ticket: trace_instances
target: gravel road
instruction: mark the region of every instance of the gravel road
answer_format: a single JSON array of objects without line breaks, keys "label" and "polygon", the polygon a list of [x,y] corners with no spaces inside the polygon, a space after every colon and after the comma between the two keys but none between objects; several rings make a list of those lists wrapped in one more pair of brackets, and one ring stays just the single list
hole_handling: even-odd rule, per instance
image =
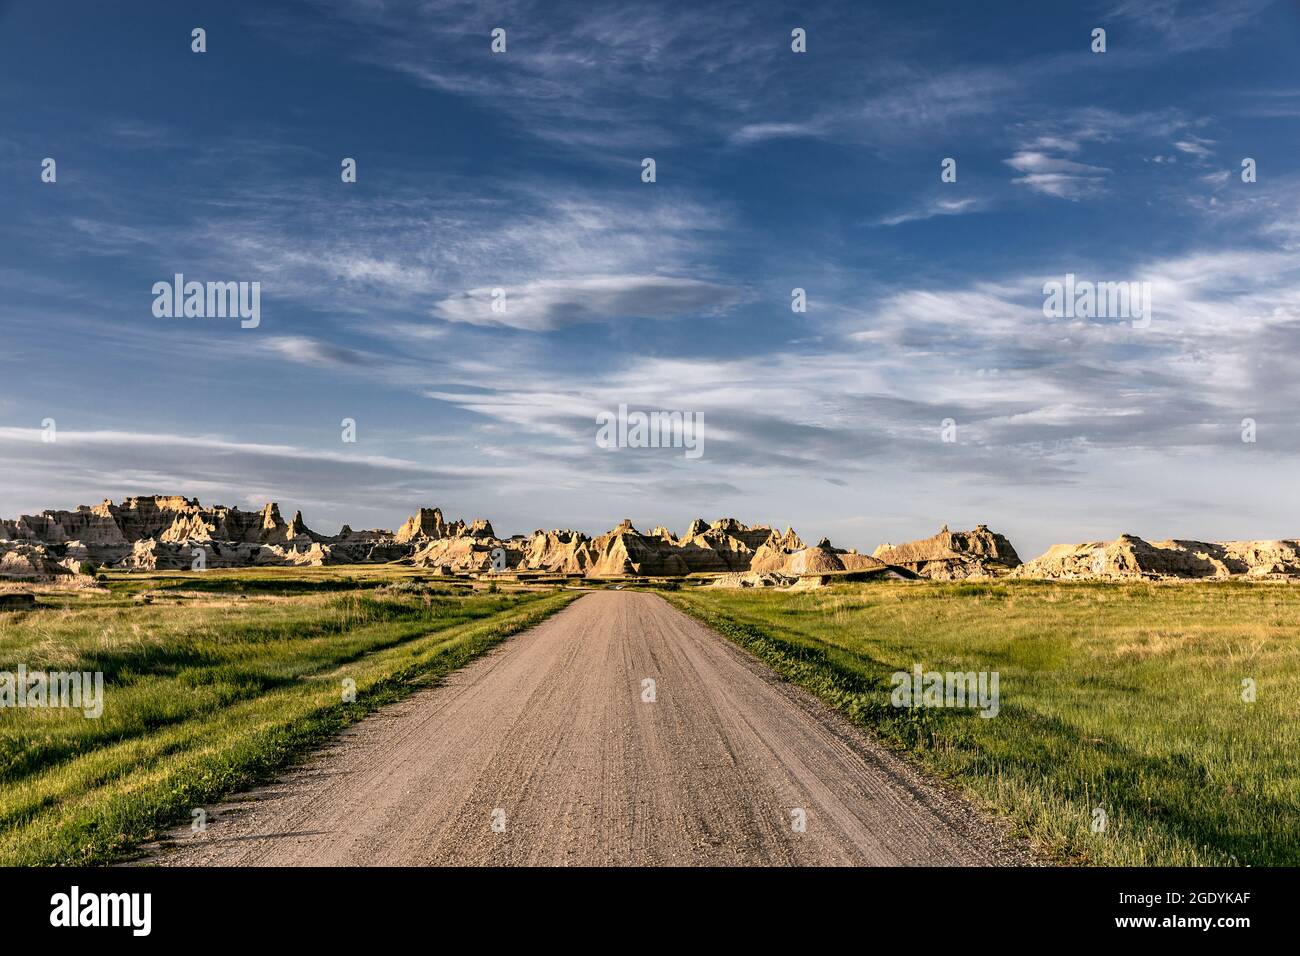
[{"label": "gravel road", "polygon": [[588,594],[541,625],[514,637],[448,678],[366,718],[268,786],[210,808],[206,833],[180,828],[155,847],[150,863],[166,865],[984,865],[1030,863],[998,826],[739,649],[651,593],[601,591]]}]

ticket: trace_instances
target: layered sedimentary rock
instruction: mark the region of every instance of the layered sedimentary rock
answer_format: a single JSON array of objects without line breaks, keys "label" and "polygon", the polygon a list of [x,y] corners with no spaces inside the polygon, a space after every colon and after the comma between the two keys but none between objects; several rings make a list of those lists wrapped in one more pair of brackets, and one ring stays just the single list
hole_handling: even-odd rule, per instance
[{"label": "layered sedimentary rock", "polygon": [[421,567],[441,568],[454,572],[480,571],[494,567],[491,554],[498,549],[504,552],[500,562],[505,569],[598,577],[647,576],[679,576],[697,572],[741,572],[749,570],[757,553],[764,548],[798,550],[803,544],[791,530],[781,534],[765,526],[748,527],[729,517],[710,524],[696,518],[680,538],[663,526],[642,533],[628,519],[596,538],[571,529],[540,530],[527,537],[502,540],[492,537],[490,524],[480,530],[478,521],[460,536],[431,539],[412,558]]},{"label": "layered sedimentary rock", "polygon": [[[702,519],[694,520],[680,540],[667,542],[674,546],[688,572],[732,572],[749,570],[759,549],[778,546],[784,539],[773,529],[762,525],[747,527],[733,518],[722,518],[707,526]],[[793,536],[791,544],[799,544],[797,536]]]},{"label": "layered sedimentary rock", "polygon": [[220,506],[205,509],[197,500],[176,496],[127,497],[119,506],[108,500],[94,506],[80,506],[74,511],[49,511],[0,523],[0,539],[66,546],[85,560],[100,564],[132,566],[147,561],[136,546],[143,542],[153,542],[152,550],[165,566],[179,565],[184,547],[195,543],[220,542],[307,548],[323,539],[307,528],[299,512],[287,523],[274,502],[255,512]]},{"label": "layered sedimentary rock", "polygon": [[771,588],[787,588],[793,586],[800,580],[798,576],[781,574],[776,572],[751,572],[736,572],[719,575],[706,586],[718,588],[756,588],[760,589]]},{"label": "layered sedimentary rock", "polygon": [[394,540],[399,543],[418,541],[422,542],[460,536],[466,528],[462,519],[448,524],[439,508],[421,508],[400,527],[394,536]]},{"label": "layered sedimentary rock", "polygon": [[[594,577],[615,577],[629,575],[685,575],[691,570],[673,543],[650,535],[642,535],[629,520],[625,519],[611,531],[592,540],[590,547],[593,557],[593,563],[587,574]],[[710,555],[711,560],[723,560]]]},{"label": "layered sedimentary rock", "polygon": [[1190,579],[1225,578],[1242,575],[1257,579],[1300,577],[1300,541],[1293,539],[1248,541],[1206,542],[1187,540],[1147,541],[1135,535],[1124,534],[1114,540],[1055,545],[1044,554],[1016,570],[1016,576],[1062,580],[1081,579],[1119,580],[1128,579]]},{"label": "layered sedimentary rock", "polygon": [[878,570],[885,568],[885,564],[873,557],[859,553],[855,550],[835,549],[825,537],[813,547],[806,547],[788,530],[786,536],[777,538],[761,547],[756,553],[751,566],[751,571],[786,575],[831,574],[848,571]]},{"label": "layered sedimentary rock", "polygon": [[47,511],[35,516],[22,516],[11,521],[0,521],[0,538],[11,540],[52,544],[78,541],[99,546],[126,547],[129,543],[121,528],[106,508],[106,504],[93,507],[83,506],[74,511]]},{"label": "layered sedimentary rock", "polygon": [[207,569],[257,566],[318,566],[337,563],[358,563],[335,559],[330,546],[312,542],[290,545],[263,544],[200,539],[178,542],[165,542],[150,538],[133,543],[130,553],[110,567],[121,570],[149,571],[172,570],[189,570],[200,566]]},{"label": "layered sedimentary rock", "polygon": [[0,579],[53,580],[78,575],[79,563],[74,559],[59,559],[43,545],[28,542],[0,541]]},{"label": "layered sedimentary rock", "polygon": [[872,556],[833,547],[825,538],[809,548],[790,527],[783,532],[764,525],[747,526],[733,518],[692,521],[679,537],[663,525],[642,533],[628,519],[596,538],[572,529],[538,530],[531,535],[500,539],[487,519],[447,521],[439,508],[420,508],[396,532],[380,529],[355,531],[346,525],[333,537],[309,529],[298,511],[286,522],[275,502],[251,511],[217,505],[210,508],[183,496],[142,496],[64,511],[52,510],[0,522],[0,578],[55,579],[75,575],[84,563],[133,570],[172,570],[269,565],[281,566],[404,562],[445,574],[506,571],[591,577],[717,575],[743,586],[777,586],[791,580],[813,581],[844,572],[876,571],[951,580],[999,575],[1056,579],[1208,579],[1244,576],[1251,579],[1300,579],[1300,541],[1293,539],[1214,542],[1183,540],[1149,542],[1128,533],[1112,541],[1057,545],[1023,566],[1010,541],[981,524],[971,531],[942,530],[933,537],[900,545],[881,545]]},{"label": "layered sedimentary rock", "polygon": [[336,536],[325,536],[309,530],[299,512],[286,522],[274,502],[252,512],[223,506],[204,507],[198,500],[177,496],[147,496],[80,507],[74,511],[49,511],[0,523],[0,539],[37,548],[10,559],[11,565],[27,574],[56,574],[45,561],[64,566],[86,561],[119,569],[156,571],[243,566],[406,562],[443,573],[480,573],[503,570],[600,577],[685,575],[692,573],[745,573],[758,561],[775,569],[790,567],[841,570],[871,561],[865,556],[824,547],[809,550],[790,528],[782,533],[766,526],[747,526],[733,518],[693,521],[679,538],[663,525],[643,534],[628,519],[596,538],[571,529],[539,530],[532,535],[500,539],[488,519],[447,520],[439,508],[420,508],[394,532],[381,529],[356,531],[345,525]]},{"label": "layered sedimentary rock", "polygon": [[971,577],[985,577],[1003,574],[1021,565],[1021,560],[1007,538],[981,524],[971,531],[950,531],[946,525],[933,537],[899,545],[883,544],[875,550],[874,557],[887,564],[903,568],[924,577],[942,580],[959,580]]},{"label": "layered sedimentary rock", "polygon": [[538,529],[522,546],[522,565],[531,569],[560,574],[585,574],[594,562],[588,535],[569,529],[546,531]]},{"label": "layered sedimentary rock", "polygon": [[176,496],[144,496],[125,499],[119,506],[108,499],[95,506],[81,506],[73,511],[52,510],[0,523],[0,539],[39,544],[49,550],[51,558],[70,567],[82,562],[129,569],[177,569],[193,567],[196,549],[204,551],[207,567],[242,566],[266,562],[295,563],[301,560],[292,553],[300,549],[310,550],[321,538],[307,528],[299,512],[287,523],[273,502],[254,512],[220,506],[205,509],[197,500]]},{"label": "layered sedimentary rock", "polygon": [[694,573],[731,573],[751,570],[759,553],[788,553],[802,548],[802,543],[789,528],[784,534],[764,525],[747,526],[732,518],[723,518],[709,524],[702,519],[695,519],[679,539],[661,526],[649,534],[642,534],[626,520],[609,532],[586,542],[587,574],[597,577],[629,575],[682,575]]},{"label": "layered sedimentary rock", "polygon": [[495,569],[492,555],[494,550],[500,550],[504,559],[502,570],[507,570],[518,566],[519,550],[505,547],[501,544],[463,534],[457,537],[441,539],[423,544],[410,558],[411,562],[418,567],[435,569],[458,573],[484,572]]}]

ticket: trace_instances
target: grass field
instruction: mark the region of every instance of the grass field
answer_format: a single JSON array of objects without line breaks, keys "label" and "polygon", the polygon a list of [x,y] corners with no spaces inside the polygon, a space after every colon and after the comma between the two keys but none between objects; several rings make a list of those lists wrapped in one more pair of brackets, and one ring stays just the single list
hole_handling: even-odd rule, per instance
[{"label": "grass field", "polygon": [[[171,575],[109,575],[108,590],[43,594],[39,611],[0,613],[0,670],[103,671],[106,702],[102,718],[89,720],[76,710],[0,708],[0,865],[95,863],[114,858],[170,823],[188,819],[192,809],[255,782],[381,704],[397,699],[415,683],[438,677],[463,664],[508,635],[532,625],[577,597],[573,592],[478,592],[426,582],[390,568],[350,569],[252,569]],[[343,679],[355,681],[356,702],[344,703]]]},{"label": "grass field", "polygon": [[[1300,864],[1300,588],[1264,584],[1053,584],[1015,581],[981,584],[878,582],[799,592],[683,588],[663,595],[1010,820],[1052,859],[1089,864]],[[250,785],[415,684],[437,678],[570,602],[575,591],[489,592],[384,566],[108,576],[107,590],[43,594],[39,612],[0,612],[0,670],[102,671],[107,705],[98,721],[69,710],[0,708],[0,865],[108,862],[223,795]],[[967,710],[891,707],[891,675],[919,664],[929,671],[998,671],[1001,709],[991,720]],[[343,679],[356,682],[356,703],[342,701]],[[1242,680],[1256,684],[1255,702],[1242,700]],[[1093,832],[1097,809],[1105,812],[1106,828]]]},{"label": "grass field", "polygon": [[[1111,865],[1300,865],[1300,587],[1263,584],[1058,584],[1018,582],[981,584],[881,582],[803,592],[697,589],[664,595],[777,669],[1014,822],[1045,853],[1058,861]],[[890,704],[891,675],[917,664],[938,671],[998,671],[1001,711],[989,720],[969,710],[896,708]],[[1243,679],[1256,682],[1256,702],[1243,701]],[[1105,829],[1092,832],[1098,807],[1105,813]]]}]

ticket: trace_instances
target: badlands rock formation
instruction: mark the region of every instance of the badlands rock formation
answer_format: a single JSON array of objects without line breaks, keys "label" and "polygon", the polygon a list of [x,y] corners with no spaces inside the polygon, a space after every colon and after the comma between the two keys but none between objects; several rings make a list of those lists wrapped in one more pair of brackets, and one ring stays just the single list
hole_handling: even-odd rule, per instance
[{"label": "badlands rock formation", "polygon": [[768,544],[759,549],[751,566],[752,571],[792,575],[815,574],[858,571],[883,570],[886,566],[884,562],[852,550],[835,549],[825,537],[813,547],[805,547],[795,537],[793,545]]},{"label": "badlands rock formation", "polygon": [[282,519],[277,504],[267,504],[260,512],[246,512],[223,506],[204,509],[197,500],[174,496],[129,497],[119,506],[107,500],[96,506],[80,506],[74,511],[46,511],[37,516],[23,516],[13,521],[0,521],[0,539],[59,544],[76,540],[89,547],[117,547],[148,539],[170,542],[194,540],[216,540],[251,543],[293,542],[299,538],[310,538],[299,512],[288,524]]},{"label": "badlands rock formation", "polygon": [[83,562],[126,570],[182,570],[192,568],[200,552],[207,568],[267,565],[279,566],[401,562],[447,574],[481,573],[500,570],[597,577],[680,576],[692,573],[745,573],[753,568],[788,575],[878,568],[882,563],[858,552],[835,549],[826,540],[809,549],[789,527],[783,533],[765,526],[749,527],[729,517],[710,523],[696,518],[679,538],[663,526],[643,534],[626,519],[610,531],[594,538],[575,530],[536,530],[532,535],[500,539],[487,519],[448,521],[439,508],[421,508],[395,532],[384,530],[356,531],[345,525],[336,536],[325,536],[309,530],[299,512],[286,522],[273,502],[256,511],[202,506],[197,500],[174,496],[151,496],[79,507],[74,511],[50,511],[0,522],[0,576],[48,578],[76,572]]},{"label": "badlands rock formation", "polygon": [[945,524],[939,533],[929,538],[900,545],[883,544],[876,549],[873,556],[887,564],[904,568],[924,577],[942,580],[958,580],[970,577],[988,577],[1002,574],[1022,564],[1015,550],[1006,538],[981,524],[972,531],[950,531]]},{"label": "badlands rock formation", "polygon": [[356,531],[345,525],[336,536],[320,535],[306,526],[299,512],[286,522],[274,502],[252,512],[223,506],[203,507],[197,500],[176,496],[146,496],[0,521],[0,579],[59,579],[76,575],[84,563],[128,570],[182,570],[192,568],[200,554],[205,567],[280,566],[400,562],[447,575],[503,571],[582,577],[718,575],[731,586],[785,586],[794,580],[806,585],[840,575],[864,572],[953,580],[1006,575],[1053,579],[1192,579],[1215,578],[1286,579],[1300,577],[1300,540],[1205,542],[1179,540],[1150,543],[1130,534],[1112,541],[1057,546],[1023,566],[1010,541],[981,524],[971,531],[942,530],[933,537],[900,545],[881,545],[872,556],[833,547],[825,538],[809,548],[790,527],[783,532],[763,525],[749,527],[732,518],[693,521],[679,537],[663,526],[642,533],[627,519],[601,536],[561,528],[501,539],[486,519],[447,521],[439,508],[421,508],[395,532],[381,529]]},{"label": "badlands rock formation", "polygon": [[441,510],[437,508],[421,508],[416,514],[408,519],[397,532],[393,539],[398,543],[435,540],[467,536],[486,539],[495,537],[491,524],[485,519],[477,519],[468,527],[462,519],[449,523],[445,522]]},{"label": "badlands rock formation", "polygon": [[1226,578],[1241,575],[1254,579],[1284,579],[1300,576],[1300,540],[1282,540],[1207,542],[1184,540],[1148,542],[1134,535],[1124,534],[1113,541],[1055,545],[1043,555],[1015,570],[1015,576],[1052,579],[1154,579],[1181,579]]},{"label": "badlands rock formation", "polygon": [[709,524],[697,518],[680,538],[662,526],[643,534],[627,519],[608,532],[593,538],[572,529],[536,530],[530,537],[502,540],[491,537],[475,537],[471,532],[456,538],[431,541],[412,557],[417,565],[459,572],[488,570],[492,565],[492,552],[501,549],[506,569],[598,577],[645,576],[680,576],[697,572],[749,571],[757,553],[780,554],[782,564],[803,545],[791,529],[782,534],[764,526],[748,527],[729,517]]},{"label": "badlands rock formation", "polygon": [[56,559],[43,545],[8,541],[0,541],[0,579],[11,578],[41,580],[53,580],[75,576],[78,572],[79,564],[71,559]]},{"label": "badlands rock formation", "polygon": [[254,512],[220,506],[205,508],[196,500],[175,496],[128,497],[119,507],[107,499],[97,506],[80,506],[74,511],[50,511],[0,522],[0,546],[13,564],[15,555],[30,555],[37,549],[71,571],[84,563],[142,570],[191,568],[196,548],[203,552],[208,567],[249,565],[267,563],[313,563],[306,555],[326,540],[307,529],[299,512],[287,523],[274,503]]}]

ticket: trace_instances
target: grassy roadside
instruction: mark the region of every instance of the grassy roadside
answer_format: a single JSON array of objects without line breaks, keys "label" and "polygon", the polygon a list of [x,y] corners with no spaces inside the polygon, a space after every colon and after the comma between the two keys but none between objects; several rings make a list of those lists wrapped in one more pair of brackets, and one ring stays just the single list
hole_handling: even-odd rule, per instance
[{"label": "grassy roadside", "polygon": [[[1221,583],[1168,586],[1018,582],[975,584],[880,582],[805,592],[693,590],[662,595],[936,773],[1008,819],[1050,857],[1065,862],[1104,865],[1300,865],[1300,604],[1300,588]],[[891,675],[917,664],[939,671],[999,671],[1001,708],[995,719],[949,708],[907,709],[890,706]],[[1255,680],[1257,700],[1242,701],[1242,680]],[[1098,808],[1105,814],[1105,829],[1093,833]]]},{"label": "grassy roadside", "polygon": [[[150,589],[149,604],[139,601],[140,579],[111,580],[109,594],[68,596],[65,607],[0,615],[0,670],[28,669],[103,671],[105,684],[105,715],[94,721],[68,710],[0,709],[0,865],[94,864],[109,861],[169,825],[188,818],[192,809],[257,782],[367,713],[408,693],[413,684],[435,679],[463,665],[506,637],[538,623],[577,597],[569,592],[450,594],[439,588],[399,582],[358,590],[321,585],[304,588],[285,577],[282,587],[265,584],[274,577],[243,572],[226,576],[210,571],[199,589]],[[343,702],[343,680],[355,681],[356,703]]]}]

